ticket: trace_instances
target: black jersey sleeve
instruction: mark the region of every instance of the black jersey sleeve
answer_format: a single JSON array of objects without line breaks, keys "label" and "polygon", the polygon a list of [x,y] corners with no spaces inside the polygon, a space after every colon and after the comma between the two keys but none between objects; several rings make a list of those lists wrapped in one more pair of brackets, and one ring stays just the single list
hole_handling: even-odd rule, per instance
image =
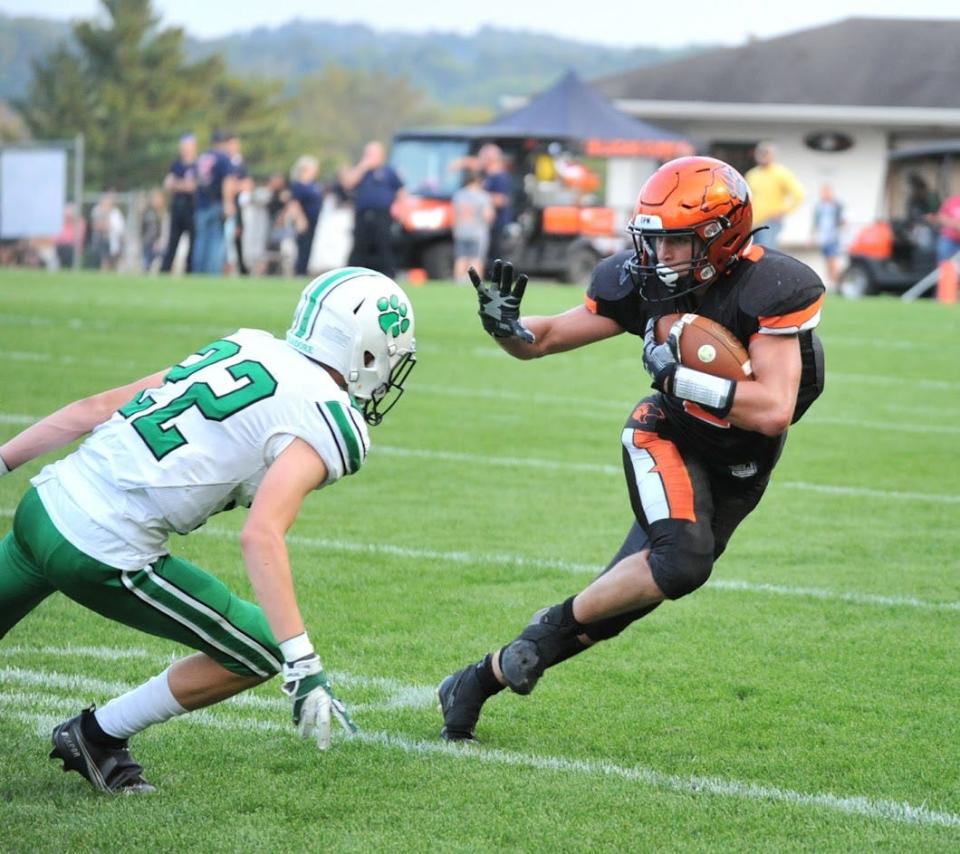
[{"label": "black jersey sleeve", "polygon": [[594,269],[584,300],[588,310],[595,314],[613,319],[628,332],[642,335],[643,314],[637,289],[626,267],[633,253],[629,251],[622,251],[602,260]]},{"label": "black jersey sleeve", "polygon": [[739,308],[744,314],[756,319],[759,334],[791,335],[815,328],[818,324],[825,291],[823,283],[814,271],[800,261],[778,252],[766,250],[762,258],[756,262],[739,295]]}]

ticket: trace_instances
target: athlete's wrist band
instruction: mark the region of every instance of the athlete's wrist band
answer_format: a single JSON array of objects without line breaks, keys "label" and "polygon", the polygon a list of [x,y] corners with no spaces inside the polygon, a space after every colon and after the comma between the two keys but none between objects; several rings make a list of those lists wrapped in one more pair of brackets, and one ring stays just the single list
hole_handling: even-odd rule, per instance
[{"label": "athlete's wrist band", "polygon": [[720,417],[725,417],[732,407],[737,384],[736,381],[718,377],[683,366],[678,366],[674,374],[671,391],[673,395],[711,408]]},{"label": "athlete's wrist band", "polygon": [[0,457],[0,477],[10,472],[11,469],[8,467],[2,457]]},{"label": "athlete's wrist band", "polygon": [[294,662],[298,660],[315,654],[315,652],[306,632],[280,642],[279,647],[283,655],[285,662]]}]

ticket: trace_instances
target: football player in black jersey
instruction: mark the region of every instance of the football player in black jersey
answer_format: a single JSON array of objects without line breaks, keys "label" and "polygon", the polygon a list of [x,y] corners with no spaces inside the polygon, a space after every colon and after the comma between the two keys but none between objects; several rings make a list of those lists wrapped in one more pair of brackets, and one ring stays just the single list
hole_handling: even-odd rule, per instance
[{"label": "football player in black jersey", "polygon": [[[752,243],[752,206],[746,182],[729,164],[707,157],[685,157],[664,164],[643,184],[629,229],[635,248],[604,259],[595,269],[583,305],[551,317],[519,317],[527,277],[515,278],[511,264],[497,262],[489,286],[472,270],[484,328],[512,357],[530,359],[574,349],[624,332],[643,338],[643,361],[657,392],[639,401],[622,430],[624,468],[635,520],[624,542],[605,570],[580,593],[537,613],[514,641],[446,678],[439,687],[445,739],[473,739],[483,702],[506,687],[527,695],[547,668],[615,636],[667,599],[678,599],[703,585],[734,530],[760,500],[785,442],[786,432],[823,390],[823,355],[813,330],[819,322],[825,287],[813,271],[795,259]],[[721,379],[679,364],[674,333],[658,345],[654,332],[656,318],[678,312],[698,313],[727,327],[749,352],[754,380],[747,383]]]}]

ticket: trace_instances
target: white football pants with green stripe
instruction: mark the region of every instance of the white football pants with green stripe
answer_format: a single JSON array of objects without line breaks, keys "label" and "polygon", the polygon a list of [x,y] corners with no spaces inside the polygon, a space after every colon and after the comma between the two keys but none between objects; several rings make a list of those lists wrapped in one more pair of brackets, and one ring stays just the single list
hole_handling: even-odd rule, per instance
[{"label": "white football pants with green stripe", "polygon": [[222,582],[200,568],[181,558],[166,556],[137,571],[125,571],[112,568],[79,551],[63,537],[51,521],[35,489],[31,488],[20,502],[14,518],[13,530],[0,542],[0,638],[55,590],[109,619],[204,652],[230,671],[243,676],[269,677],[281,670],[281,653],[260,607],[236,597]]}]

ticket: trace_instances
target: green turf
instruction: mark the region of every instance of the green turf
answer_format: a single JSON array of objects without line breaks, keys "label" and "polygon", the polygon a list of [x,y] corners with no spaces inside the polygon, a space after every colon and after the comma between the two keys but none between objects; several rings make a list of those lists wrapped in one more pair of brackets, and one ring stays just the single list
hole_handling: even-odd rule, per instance
[{"label": "green turf", "polygon": [[[446,673],[512,637],[534,610],[577,591],[617,548],[631,517],[619,468],[621,423],[648,386],[636,340],[626,336],[534,364],[509,360],[480,330],[470,289],[433,285],[413,291],[420,358],[404,400],[373,433],[374,448],[361,474],[311,498],[294,530],[291,552],[306,624],[365,735],[323,754],[296,739],[276,684],[257,689],[258,706],[230,704],[143,733],[135,749],[160,791],[154,798],[105,800],[46,760],[48,727],[122,685],[138,684],[179,652],[171,645],[109,623],[55,595],[0,642],[0,851],[341,851],[826,850],[956,851],[960,846],[959,640],[960,636],[960,311],[929,302],[827,300],[821,330],[828,356],[828,390],[792,434],[766,500],[738,531],[708,586],[548,675],[530,699],[503,694],[490,703],[479,728],[484,744],[449,750],[437,738],[440,722],[429,691]],[[69,401],[174,364],[203,344],[242,325],[284,333],[302,282],[49,275],[4,270],[0,272],[0,442],[21,428],[20,417],[40,416]],[[243,514],[234,511],[171,546],[249,596],[236,541]],[[580,300],[578,289],[533,285],[526,299],[528,313],[556,312]],[[10,529],[10,513],[40,460],[0,481],[0,533]]]}]

